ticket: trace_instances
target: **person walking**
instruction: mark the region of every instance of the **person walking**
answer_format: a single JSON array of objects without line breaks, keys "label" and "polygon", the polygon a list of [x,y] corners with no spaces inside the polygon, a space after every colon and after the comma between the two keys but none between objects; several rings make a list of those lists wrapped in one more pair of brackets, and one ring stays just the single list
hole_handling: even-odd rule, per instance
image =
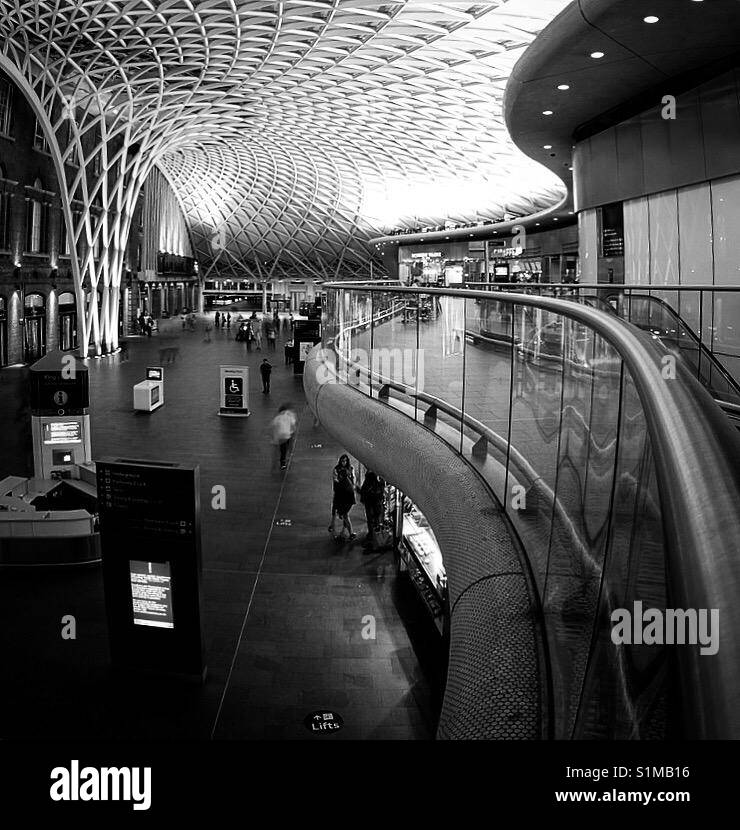
[{"label": "person walking", "polygon": [[211,336],[212,326],[207,320],[204,325],[204,342],[211,343]]},{"label": "person walking", "polygon": [[345,528],[348,534],[348,540],[352,541],[356,536],[353,530],[349,514],[352,507],[356,502],[355,497],[355,478],[354,471],[347,454],[342,454],[333,470],[333,491],[331,523],[328,528],[329,532],[334,534],[335,518],[339,517],[342,521],[342,529],[339,534],[332,537],[336,540],[342,539]]},{"label": "person walking", "polygon": [[293,364],[293,348],[294,346],[292,338],[286,342],[284,346],[285,362],[286,366]]},{"label": "person walking", "polygon": [[247,351],[251,352],[252,348],[252,344],[254,339],[254,335],[251,321],[248,320],[245,325],[246,325],[246,329],[245,334],[247,346]]},{"label": "person walking", "polygon": [[272,443],[279,447],[280,455],[280,467],[282,471],[287,468],[287,453],[291,440],[295,433],[297,420],[295,415],[288,404],[282,404],[279,409],[277,416],[272,420],[271,425]]},{"label": "person walking", "polygon": [[220,326],[221,318],[220,313],[218,310],[215,315],[215,328],[219,328]]},{"label": "person walking", "polygon": [[184,309],[183,309],[180,315],[181,324],[182,326],[182,330],[185,330],[186,326],[186,314]]},{"label": "person walking", "polygon": [[227,322],[226,324],[227,328],[230,328],[231,324],[231,314],[232,313],[228,312],[226,318]]},{"label": "person walking", "polygon": [[259,370],[261,375],[263,387],[263,394],[270,394],[270,385],[272,366],[267,359],[264,359],[260,365]]},{"label": "person walking", "polygon": [[252,323],[257,350],[261,350],[262,342],[262,328],[259,320],[256,316],[252,321]]},{"label": "person walking", "polygon": [[264,323],[265,333],[268,345],[268,349],[272,351],[276,351],[276,341],[277,331],[273,320],[269,318],[265,318]]}]

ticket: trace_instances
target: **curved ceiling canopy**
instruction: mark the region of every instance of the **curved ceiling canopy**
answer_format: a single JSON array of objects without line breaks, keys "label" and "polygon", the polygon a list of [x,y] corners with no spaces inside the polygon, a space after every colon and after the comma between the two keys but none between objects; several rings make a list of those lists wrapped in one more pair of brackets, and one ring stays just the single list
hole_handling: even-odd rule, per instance
[{"label": "curved ceiling canopy", "polygon": [[133,134],[146,128],[158,164],[176,189],[191,226],[198,255],[209,275],[264,278],[366,276],[372,255],[368,240],[394,227],[497,220],[508,213],[529,214],[558,202],[566,192],[559,178],[526,157],[510,141],[502,116],[503,89],[522,51],[570,0],[497,0],[493,2],[354,0],[286,0],[279,2],[224,0],[131,0],[127,2],[0,2],[0,30],[16,62],[26,53],[58,66],[59,83],[104,85],[112,113],[123,105],[130,113]]},{"label": "curved ceiling canopy", "polygon": [[740,2],[734,0],[613,0],[577,0],[552,22],[517,64],[507,85],[504,108],[510,135],[520,149],[555,172],[568,187],[571,207],[573,143],[660,103],[663,93],[677,94],[740,63]]}]

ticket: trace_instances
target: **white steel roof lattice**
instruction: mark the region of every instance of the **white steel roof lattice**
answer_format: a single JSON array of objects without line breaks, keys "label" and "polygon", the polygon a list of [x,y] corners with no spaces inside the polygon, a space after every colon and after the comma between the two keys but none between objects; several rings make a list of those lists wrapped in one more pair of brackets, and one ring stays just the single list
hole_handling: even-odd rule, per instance
[{"label": "white steel roof lattice", "polygon": [[[96,187],[114,213],[76,232],[100,234],[105,248],[127,231],[129,190],[137,190],[152,164],[158,164],[176,189],[186,211],[204,273],[243,278],[366,276],[372,254],[367,240],[390,228],[501,219],[504,212],[529,214],[557,202],[565,191],[556,177],[522,155],[508,138],[500,109],[504,86],[521,51],[570,0],[496,0],[492,2],[359,0],[130,0],[123,2],[41,0],[35,3],[0,0],[0,31],[4,35],[3,56],[23,73],[50,115],[53,101],[74,101],[77,135],[103,125],[100,154],[113,133],[124,139],[120,185],[93,179],[85,168],[69,196],[88,204]],[[117,284],[115,256],[91,278]],[[104,168],[109,174],[115,160],[105,158]]]}]

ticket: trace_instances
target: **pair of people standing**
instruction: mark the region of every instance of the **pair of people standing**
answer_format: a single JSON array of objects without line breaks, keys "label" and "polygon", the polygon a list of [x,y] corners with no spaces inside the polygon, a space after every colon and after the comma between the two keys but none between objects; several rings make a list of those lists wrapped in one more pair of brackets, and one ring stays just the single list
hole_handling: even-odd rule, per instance
[{"label": "pair of people standing", "polygon": [[[338,516],[342,521],[342,528],[339,535],[334,535],[335,540],[342,538],[346,529],[349,541],[356,538],[349,515],[352,508],[356,502],[355,494],[357,490],[354,470],[347,454],[342,454],[333,470],[333,486],[332,519],[328,529],[333,535],[335,522]],[[364,506],[368,530],[367,541],[368,551],[381,549],[385,544],[381,538],[384,524],[385,496],[385,481],[372,471],[367,470],[362,486],[359,489],[360,500]]]}]

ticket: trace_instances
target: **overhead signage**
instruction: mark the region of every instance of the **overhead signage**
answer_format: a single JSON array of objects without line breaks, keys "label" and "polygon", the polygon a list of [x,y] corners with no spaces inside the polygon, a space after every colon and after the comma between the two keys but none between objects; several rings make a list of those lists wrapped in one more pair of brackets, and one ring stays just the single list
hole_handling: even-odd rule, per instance
[{"label": "overhead signage", "polygon": [[489,256],[494,257],[515,257],[520,256],[524,253],[524,249],[520,246],[515,247],[504,247],[489,249]]}]

